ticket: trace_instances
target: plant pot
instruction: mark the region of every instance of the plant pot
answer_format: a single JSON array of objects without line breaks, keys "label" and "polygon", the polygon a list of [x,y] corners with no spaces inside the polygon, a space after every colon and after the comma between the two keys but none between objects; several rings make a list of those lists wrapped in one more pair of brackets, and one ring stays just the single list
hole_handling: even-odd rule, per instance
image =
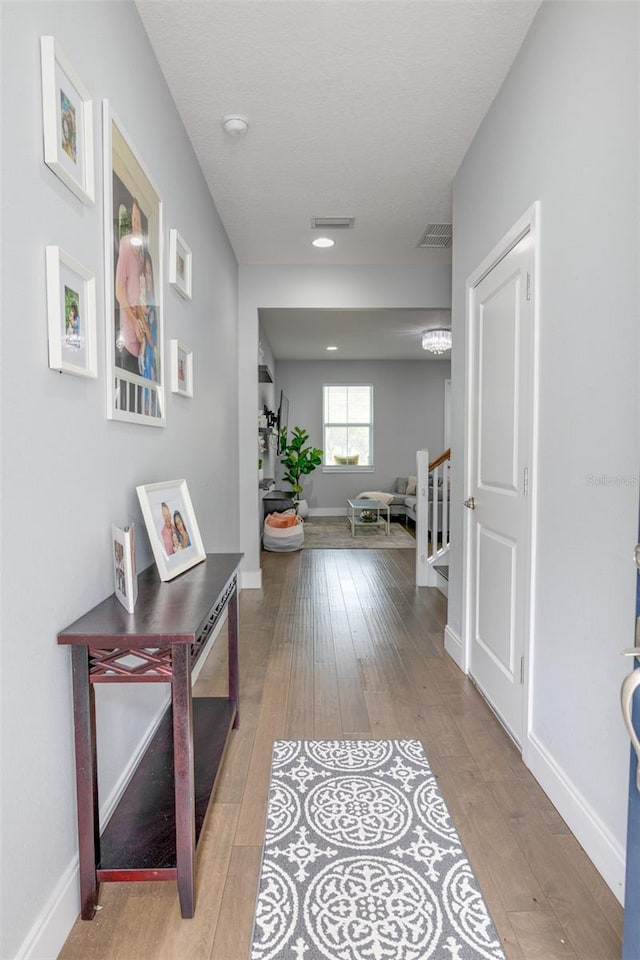
[{"label": "plant pot", "polygon": [[309,509],[307,501],[304,499],[299,499],[296,504],[296,511],[298,516],[302,519],[306,519],[309,513]]}]

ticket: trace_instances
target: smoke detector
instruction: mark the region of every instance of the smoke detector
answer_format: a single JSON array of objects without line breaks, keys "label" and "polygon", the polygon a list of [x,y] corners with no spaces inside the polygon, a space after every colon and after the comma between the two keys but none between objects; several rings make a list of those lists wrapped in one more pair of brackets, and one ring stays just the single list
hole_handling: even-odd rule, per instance
[{"label": "smoke detector", "polygon": [[223,117],[222,124],[225,131],[229,136],[236,137],[243,136],[247,132],[249,125],[247,118],[239,114],[230,114]]}]

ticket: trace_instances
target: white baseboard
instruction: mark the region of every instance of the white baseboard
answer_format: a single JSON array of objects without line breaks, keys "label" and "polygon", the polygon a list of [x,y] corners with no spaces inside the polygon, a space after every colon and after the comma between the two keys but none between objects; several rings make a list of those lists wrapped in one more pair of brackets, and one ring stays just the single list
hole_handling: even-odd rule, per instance
[{"label": "white baseboard", "polygon": [[625,854],[623,849],[583,796],[535,734],[530,732],[525,742],[524,761],[548,796],[620,903],[624,904]]},{"label": "white baseboard", "polygon": [[342,517],[347,515],[347,508],[339,507],[317,508],[309,508],[309,517]]},{"label": "white baseboard", "polygon": [[58,956],[71,928],[78,917],[80,900],[79,879],[79,864],[77,855],[66,869],[33,926],[15,956],[15,960],[50,960]]},{"label": "white baseboard", "polygon": [[[67,867],[15,956],[15,960],[50,960],[58,956],[80,911],[79,862],[77,854]],[[169,698],[168,694],[149,724],[137,747],[100,810],[100,823],[104,826],[108,821],[126,788],[140,760],[157,729],[164,714]],[[210,651],[227,620],[226,609],[207,642],[192,673],[192,680],[196,680]]]},{"label": "white baseboard", "polygon": [[465,663],[464,650],[461,638],[455,633],[451,627],[447,624],[445,628],[444,641],[445,650],[449,654],[456,664],[463,672],[467,672]]},{"label": "white baseboard", "polygon": [[241,571],[240,576],[240,583],[239,585],[241,589],[262,589],[262,571],[260,569],[256,571]]}]

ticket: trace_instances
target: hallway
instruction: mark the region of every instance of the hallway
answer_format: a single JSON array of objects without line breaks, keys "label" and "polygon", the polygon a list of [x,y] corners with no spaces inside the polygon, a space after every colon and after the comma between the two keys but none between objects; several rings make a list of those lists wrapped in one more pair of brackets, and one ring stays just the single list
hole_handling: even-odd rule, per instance
[{"label": "hallway", "polygon": [[[419,738],[423,743],[510,959],[616,960],[620,955],[622,910],[520,758],[517,751],[474,688],[442,650],[447,601],[437,590],[412,586],[414,551],[400,550],[305,550],[291,554],[262,554],[264,589],[242,591],[240,606],[241,672],[240,729],[234,734],[199,846],[196,917],[191,921],[181,921],[174,883],[102,885],[100,912],[92,922],[77,921],[59,958],[66,960],[247,960],[263,834],[272,739]],[[218,643],[199,676],[195,690],[201,694],[224,692],[224,643]]]}]

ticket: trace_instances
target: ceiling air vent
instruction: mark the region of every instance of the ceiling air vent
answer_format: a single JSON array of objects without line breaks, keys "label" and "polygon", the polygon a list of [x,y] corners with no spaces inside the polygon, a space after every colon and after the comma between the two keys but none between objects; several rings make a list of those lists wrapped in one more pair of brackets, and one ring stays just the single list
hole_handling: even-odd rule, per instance
[{"label": "ceiling air vent", "polygon": [[332,230],[339,229],[344,229],[353,228],[355,221],[355,217],[311,217],[311,225],[312,229]]},{"label": "ceiling air vent", "polygon": [[423,248],[449,248],[452,243],[452,224],[429,224],[424,234],[416,246]]}]

